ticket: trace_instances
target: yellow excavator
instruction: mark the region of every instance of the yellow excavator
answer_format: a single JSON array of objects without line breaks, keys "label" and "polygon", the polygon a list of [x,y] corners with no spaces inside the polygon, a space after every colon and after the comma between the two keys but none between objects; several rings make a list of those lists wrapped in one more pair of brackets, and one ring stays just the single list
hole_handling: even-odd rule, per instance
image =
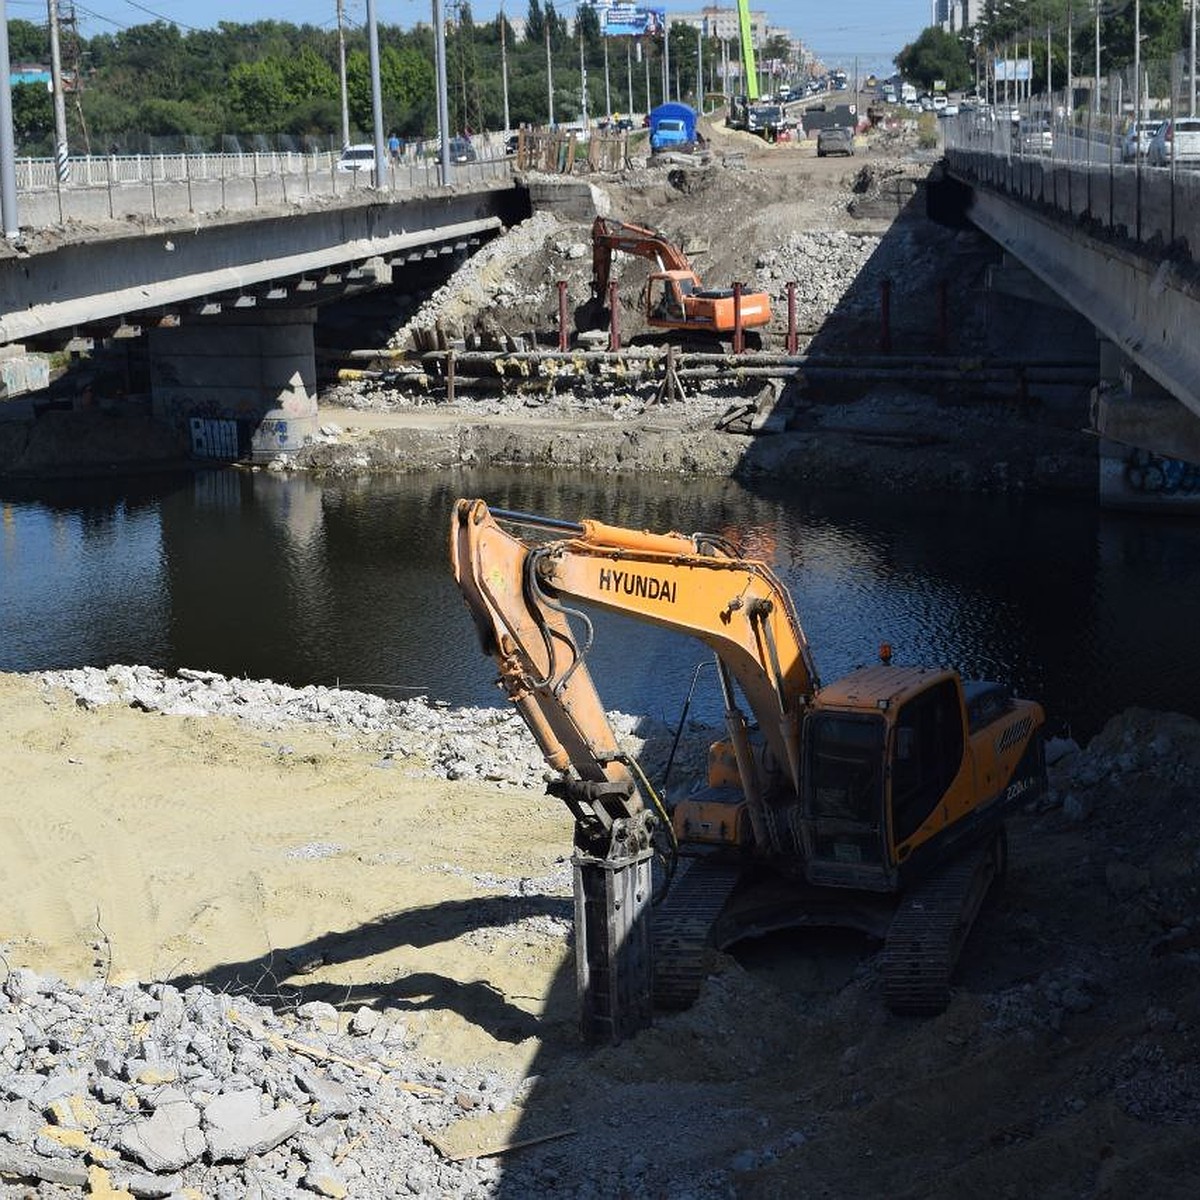
[{"label": "yellow excavator", "polygon": [[[766,563],[745,557],[718,535],[643,532],[588,520],[574,522],[489,507],[482,499],[459,499],[452,509],[450,537],[451,566],[486,652],[499,667],[499,684],[517,708],[557,776],[547,790],[566,803],[574,819],[576,970],[582,1034],[591,1042],[622,1040],[650,1022],[654,1008],[683,1008],[697,996],[710,949],[792,924],[841,925],[881,937],[884,999],[895,1013],[928,1015],[945,1009],[959,952],[992,882],[1003,873],[1006,858],[1005,815],[1044,791],[1043,710],[993,682],[965,682],[953,670],[894,666],[885,647],[880,662],[823,686],[788,592]],[[709,750],[706,786],[669,801],[618,742],[586,665],[592,626],[581,605],[622,614],[696,638],[712,650],[724,701],[727,737]]]}]

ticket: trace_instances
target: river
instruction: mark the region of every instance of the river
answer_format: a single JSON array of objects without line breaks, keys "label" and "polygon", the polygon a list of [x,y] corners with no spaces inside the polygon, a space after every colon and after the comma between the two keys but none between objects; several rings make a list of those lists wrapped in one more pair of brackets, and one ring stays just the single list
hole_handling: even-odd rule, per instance
[{"label": "river", "polygon": [[[1130,704],[1200,715],[1200,652],[1186,616],[1200,588],[1200,527],[1188,520],[1098,513],[1090,502],[1026,497],[910,497],[802,492],[789,484],[746,486],[725,480],[565,475],[492,470],[427,473],[331,481],[236,469],[162,477],[0,485],[0,669],[10,671],[118,663],[211,669],[228,675],[338,685],[400,698],[420,694],[457,705],[502,703],[448,569],[449,509],[457,496],[482,496],[491,504],[573,520],[588,517],[640,528],[725,533],[773,565],[792,593],[824,681],[875,659],[880,642],[891,643],[897,663],[954,666],[969,677],[1000,679],[1045,704],[1053,728],[1085,738]],[[590,663],[607,706],[675,721],[704,650],[688,639],[600,613]],[[721,711],[711,681],[693,702],[692,715],[716,722]]]}]

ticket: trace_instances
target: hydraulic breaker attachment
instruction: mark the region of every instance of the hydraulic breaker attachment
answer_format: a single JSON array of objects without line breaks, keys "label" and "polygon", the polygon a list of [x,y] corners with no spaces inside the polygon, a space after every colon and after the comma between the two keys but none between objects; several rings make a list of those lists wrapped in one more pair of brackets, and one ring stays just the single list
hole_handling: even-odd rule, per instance
[{"label": "hydraulic breaker attachment", "polygon": [[577,992],[580,1004],[580,1027],[584,1040],[590,1043],[619,1042],[651,1024],[653,971],[650,923],[653,851],[649,835],[652,818],[646,812],[614,823],[611,842],[604,858],[578,847],[573,857],[575,911]]}]

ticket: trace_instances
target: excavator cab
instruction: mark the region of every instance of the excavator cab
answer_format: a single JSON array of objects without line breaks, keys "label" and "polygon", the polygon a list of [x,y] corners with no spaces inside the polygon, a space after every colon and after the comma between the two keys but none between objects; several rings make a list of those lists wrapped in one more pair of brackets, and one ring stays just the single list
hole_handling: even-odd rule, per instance
[{"label": "excavator cab", "polygon": [[886,786],[884,755],[888,732],[882,714],[847,712],[816,712],[807,719],[804,737],[809,768],[802,797],[801,822],[805,845],[806,877],[810,883],[855,887],[873,891],[892,891],[894,874],[888,870],[887,824],[885,808]]},{"label": "excavator cab", "polygon": [[652,274],[647,282],[648,296],[648,319],[653,323],[663,322],[673,324],[682,324],[687,320],[685,297],[691,295],[694,289],[694,279],[685,272],[665,272]]}]

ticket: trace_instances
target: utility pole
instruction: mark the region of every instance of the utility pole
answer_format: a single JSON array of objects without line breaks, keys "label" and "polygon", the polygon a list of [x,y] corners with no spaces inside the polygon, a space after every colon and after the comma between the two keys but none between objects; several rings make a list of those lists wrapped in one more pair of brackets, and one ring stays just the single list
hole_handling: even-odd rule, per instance
[{"label": "utility pole", "polygon": [[584,50],[584,44],[582,24],[577,21],[580,74],[580,103],[581,121],[585,130],[588,128],[587,77]]},{"label": "utility pole", "polygon": [[654,107],[651,97],[651,81],[649,60],[648,47],[642,46],[645,71],[646,107],[647,114]]},{"label": "utility pole", "polygon": [[342,149],[350,145],[350,134],[344,22],[344,0],[337,0],[336,10],[337,24],[341,117]]},{"label": "utility pole", "polygon": [[66,128],[64,91],[61,64],[58,0],[48,0],[48,13],[51,55],[51,67],[56,146],[55,153],[57,177],[60,184],[69,181],[69,153]]},{"label": "utility pole", "polygon": [[432,15],[435,37],[435,67],[437,98],[437,116],[439,140],[439,157],[442,183],[450,184],[452,167],[450,160],[449,145],[450,137],[449,120],[447,66],[445,38],[445,24],[441,0],[432,0]]},{"label": "utility pole", "polygon": [[509,102],[507,57],[506,48],[506,20],[502,3],[499,14],[501,59],[504,123],[504,130],[506,139],[511,130]]},{"label": "utility pole", "polygon": [[1073,158],[1074,120],[1073,54],[1072,39],[1072,21],[1073,13],[1072,4],[1068,0],[1067,11],[1067,61],[1066,102],[1064,106],[1067,135],[1067,159]]},{"label": "utility pole", "polygon": [[555,124],[552,75],[550,28],[550,20],[544,20],[544,27],[545,55],[546,60],[548,91],[548,124],[552,129]]},{"label": "utility pole", "polygon": [[704,110],[703,99],[703,28],[697,27],[697,60],[696,83],[696,101],[697,111],[702,114]]},{"label": "utility pole", "polygon": [[1101,51],[1101,17],[1100,0],[1094,0],[1094,78],[1093,113],[1098,116],[1100,111]]},{"label": "utility pole", "polygon": [[1191,0],[1190,27],[1190,93],[1189,116],[1196,117],[1197,93],[1197,0]]},{"label": "utility pole", "polygon": [[627,113],[631,118],[635,109],[632,80],[632,51],[633,39],[629,38],[626,43],[627,49],[627,96],[628,102]]},{"label": "utility pole", "polygon": [[20,237],[15,172],[15,154],[11,89],[7,84],[7,77],[11,75],[6,0],[0,0],[0,65],[5,77],[5,86],[0,87],[0,216],[2,220],[5,240],[14,241]]},{"label": "utility pole", "polygon": [[663,40],[664,44],[663,75],[663,86],[664,102],[669,102],[671,98],[670,93],[670,68],[669,45],[669,18],[664,20]]},{"label": "utility pole", "polygon": [[608,36],[605,30],[601,31],[603,51],[605,90],[606,119],[611,120],[613,111],[612,107],[610,81]]},{"label": "utility pole", "polygon": [[[1134,57],[1134,118],[1135,122],[1143,119],[1141,91],[1141,75],[1140,52],[1141,37],[1140,30],[1140,0],[1135,0],[1135,26]],[[1141,157],[1140,152],[1136,157],[1139,162]]]},{"label": "utility pole", "polygon": [[367,0],[369,65],[371,78],[373,140],[375,155],[375,189],[383,190],[386,166],[382,114],[382,106],[379,64],[378,30],[376,12],[376,0]]}]

